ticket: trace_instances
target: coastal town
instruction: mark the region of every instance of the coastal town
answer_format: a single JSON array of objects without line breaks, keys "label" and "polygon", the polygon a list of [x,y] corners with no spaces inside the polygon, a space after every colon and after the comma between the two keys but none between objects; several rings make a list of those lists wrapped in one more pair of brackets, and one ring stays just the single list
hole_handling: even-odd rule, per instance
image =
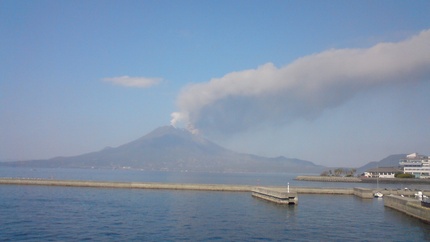
[{"label": "coastal town", "polygon": [[429,156],[421,155],[417,153],[409,154],[404,158],[399,161],[399,166],[395,167],[378,167],[370,169],[364,172],[363,176],[369,178],[407,178],[430,179],[430,160]]}]

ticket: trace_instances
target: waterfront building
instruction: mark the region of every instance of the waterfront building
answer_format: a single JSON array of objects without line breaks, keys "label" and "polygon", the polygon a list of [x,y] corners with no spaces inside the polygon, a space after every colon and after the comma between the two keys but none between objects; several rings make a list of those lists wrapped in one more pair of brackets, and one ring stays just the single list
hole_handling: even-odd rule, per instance
[{"label": "waterfront building", "polygon": [[399,163],[403,168],[403,173],[407,174],[411,174],[415,176],[417,178],[430,178],[430,161],[429,156],[420,155],[417,153],[413,153],[408,155],[403,159],[401,159]]},{"label": "waterfront building", "polygon": [[401,169],[394,167],[380,167],[376,168],[373,168],[368,170],[364,172],[364,176],[366,177],[373,178],[395,178],[395,174],[397,173],[401,173],[402,171]]}]

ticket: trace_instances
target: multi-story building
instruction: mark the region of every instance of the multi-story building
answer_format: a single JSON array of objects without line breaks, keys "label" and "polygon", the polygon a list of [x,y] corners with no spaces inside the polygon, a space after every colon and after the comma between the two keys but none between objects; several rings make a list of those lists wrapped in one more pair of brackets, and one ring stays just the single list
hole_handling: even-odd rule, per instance
[{"label": "multi-story building", "polygon": [[429,156],[420,155],[417,153],[414,153],[407,155],[406,158],[400,160],[399,164],[403,167],[403,172],[406,174],[411,174],[415,176],[417,178],[430,178],[430,161]]}]

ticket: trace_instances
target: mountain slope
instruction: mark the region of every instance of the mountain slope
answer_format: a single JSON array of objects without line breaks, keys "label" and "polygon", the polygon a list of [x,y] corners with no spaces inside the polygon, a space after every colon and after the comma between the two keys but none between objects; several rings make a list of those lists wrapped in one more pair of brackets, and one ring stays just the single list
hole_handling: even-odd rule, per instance
[{"label": "mountain slope", "polygon": [[363,166],[358,168],[357,171],[359,174],[362,173],[367,170],[372,168],[383,167],[398,167],[400,159],[406,157],[406,154],[393,154],[395,155],[391,155],[379,161],[376,161],[370,162]]},{"label": "mountain slope", "polygon": [[71,157],[58,157],[46,160],[23,161],[3,163],[4,165],[19,166],[44,167],[107,168],[121,168],[128,167],[137,169],[152,170],[179,171],[199,171],[222,172],[285,172],[289,171],[314,172],[319,172],[325,169],[310,162],[282,157],[270,158],[247,154],[241,154],[224,148],[198,135],[195,135],[184,129],[178,129],[171,126],[163,126],[136,140],[115,148],[106,148],[99,151]]}]

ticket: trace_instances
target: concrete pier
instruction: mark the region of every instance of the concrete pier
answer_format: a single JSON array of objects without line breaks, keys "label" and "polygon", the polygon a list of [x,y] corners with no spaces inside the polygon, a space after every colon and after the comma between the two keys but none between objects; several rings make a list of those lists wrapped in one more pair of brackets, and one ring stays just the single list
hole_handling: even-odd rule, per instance
[{"label": "concrete pier", "polygon": [[389,207],[409,215],[424,221],[430,223],[430,208],[425,207],[421,205],[421,203],[418,199],[398,196],[396,195],[387,195],[389,196],[384,196],[384,206]]},{"label": "concrete pier", "polygon": [[297,204],[298,202],[298,197],[296,192],[285,191],[281,191],[274,189],[259,187],[252,189],[252,196],[256,197],[279,204],[287,205],[292,204]]}]

